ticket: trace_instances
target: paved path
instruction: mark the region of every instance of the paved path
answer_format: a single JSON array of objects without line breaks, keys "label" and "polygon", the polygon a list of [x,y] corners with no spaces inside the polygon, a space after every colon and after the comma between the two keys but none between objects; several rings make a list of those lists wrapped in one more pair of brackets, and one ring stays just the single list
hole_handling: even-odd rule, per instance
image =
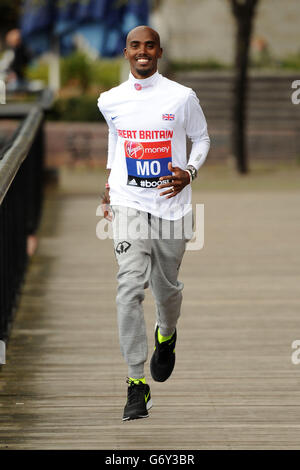
[{"label": "paved path", "polygon": [[[154,404],[148,419],[122,423],[121,419],[126,393],[125,379],[127,370],[119,351],[114,300],[116,266],[110,240],[99,241],[95,236],[97,196],[50,196],[46,202],[38,250],[30,266],[21,303],[10,339],[7,362],[0,372],[0,449],[23,449],[295,449],[300,447],[300,395],[299,380],[300,366],[292,363],[292,341],[300,339],[299,316],[300,300],[299,296],[300,274],[299,252],[300,224],[299,217],[300,191],[270,192],[262,193],[196,192],[194,202],[205,202],[205,249],[186,253],[180,275],[185,284],[183,313],[180,320],[176,367],[171,379],[163,384],[153,382],[146,366]],[[145,313],[148,327],[150,355],[153,347],[153,305],[151,295],[147,290]]]}]

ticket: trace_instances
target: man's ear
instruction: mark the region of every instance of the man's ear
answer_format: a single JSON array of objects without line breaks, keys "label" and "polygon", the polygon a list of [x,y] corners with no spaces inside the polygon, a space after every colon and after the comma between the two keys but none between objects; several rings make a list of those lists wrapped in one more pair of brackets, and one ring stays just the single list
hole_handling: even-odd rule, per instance
[{"label": "man's ear", "polygon": [[159,53],[158,58],[161,58],[163,53],[163,49],[161,47],[160,49],[160,55]]},{"label": "man's ear", "polygon": [[123,54],[124,52],[124,56],[127,60],[128,58],[127,49],[125,48],[124,47]]}]

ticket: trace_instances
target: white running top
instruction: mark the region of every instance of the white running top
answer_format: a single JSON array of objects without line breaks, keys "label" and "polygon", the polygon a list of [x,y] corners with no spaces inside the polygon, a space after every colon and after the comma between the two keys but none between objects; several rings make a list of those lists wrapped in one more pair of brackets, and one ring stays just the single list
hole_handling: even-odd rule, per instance
[{"label": "white running top", "polygon": [[[187,185],[180,193],[169,199],[158,194],[164,191],[156,189],[159,177],[169,175],[168,162],[183,169],[189,164],[194,166],[198,170],[205,161],[210,145],[206,121],[197,97],[193,90],[166,78],[157,72],[151,77],[139,80],[130,73],[129,80],[110,90],[101,94],[98,100],[98,106],[109,127],[108,152],[107,168],[111,169],[109,180],[110,190],[110,203],[134,208],[170,220],[178,219],[191,210],[191,184]],[[186,154],[186,135],[192,140],[192,147],[188,162]]]}]

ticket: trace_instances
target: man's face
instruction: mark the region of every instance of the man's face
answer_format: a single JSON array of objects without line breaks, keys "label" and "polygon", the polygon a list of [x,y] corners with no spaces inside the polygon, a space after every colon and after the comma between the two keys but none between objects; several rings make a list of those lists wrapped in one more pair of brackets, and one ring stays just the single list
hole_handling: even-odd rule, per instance
[{"label": "man's face", "polygon": [[157,70],[157,62],[163,53],[159,43],[159,39],[155,33],[150,28],[134,30],[129,34],[124,52],[125,57],[129,60],[131,72],[135,78],[143,79],[152,76]]}]

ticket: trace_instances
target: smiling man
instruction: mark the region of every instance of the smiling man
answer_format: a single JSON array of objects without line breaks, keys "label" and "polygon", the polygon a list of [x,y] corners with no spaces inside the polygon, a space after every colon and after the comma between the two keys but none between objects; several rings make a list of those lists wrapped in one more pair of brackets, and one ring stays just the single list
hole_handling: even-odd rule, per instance
[{"label": "smiling man", "polygon": [[[163,53],[158,32],[146,26],[139,26],[128,33],[124,54],[130,65],[129,80],[99,96],[98,105],[109,127],[107,167],[110,171],[103,202],[108,205],[112,212],[115,255],[119,266],[117,300],[118,322],[121,351],[128,365],[128,395],[122,419],[127,420],[147,417],[152,403],[149,386],[146,382],[144,368],[148,352],[146,330],[143,311],[144,289],[150,285],[156,304],[155,346],[150,365],[150,372],[155,381],[162,382],[168,379],[175,365],[175,347],[177,336],[177,322],[180,315],[183,285],[178,279],[179,269],[190,234],[183,229],[191,219],[191,184],[207,155],[210,144],[205,117],[193,90],[168,79],[157,72],[157,64]],[[192,148],[188,160],[186,154],[186,135],[192,140]],[[109,217],[109,211],[105,210],[104,216]]]},{"label": "smiling man", "polygon": [[154,74],[157,70],[157,64],[158,60],[162,55],[162,49],[160,46],[160,39],[158,33],[151,28],[142,26],[134,29],[127,36],[126,48],[124,52],[126,59],[129,60],[131,71],[135,77],[141,79],[146,78]]}]

